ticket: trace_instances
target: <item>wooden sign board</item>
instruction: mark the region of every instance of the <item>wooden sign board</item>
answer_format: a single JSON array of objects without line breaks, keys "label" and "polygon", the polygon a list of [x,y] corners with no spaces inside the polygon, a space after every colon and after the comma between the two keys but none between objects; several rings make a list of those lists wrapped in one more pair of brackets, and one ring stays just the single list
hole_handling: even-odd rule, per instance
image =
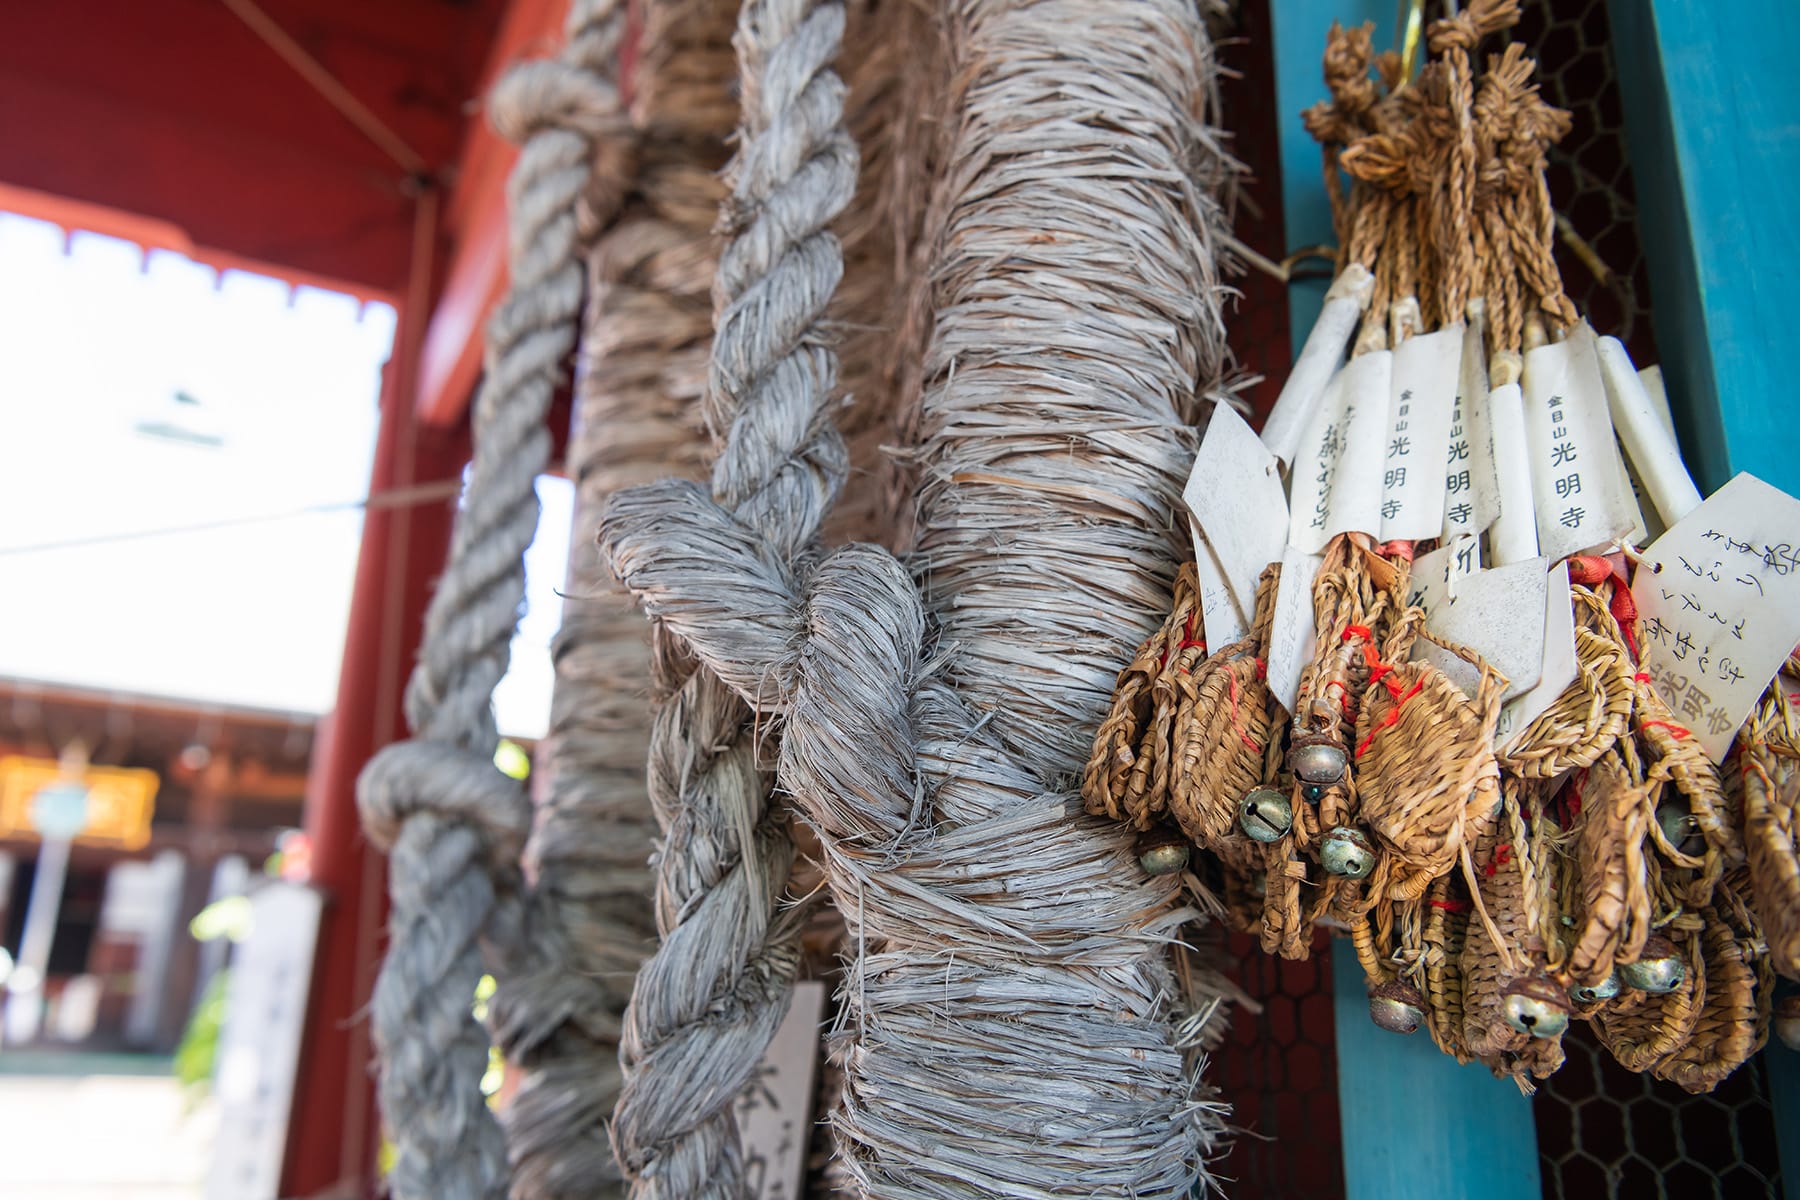
[{"label": "wooden sign board", "polygon": [[60,785],[76,784],[88,790],[88,820],[74,839],[75,843],[135,850],[147,844],[160,779],[154,771],[136,768],[86,767],[78,777],[67,776],[58,761],[20,756],[0,757],[0,838],[39,838],[33,818],[33,801],[40,791]]}]

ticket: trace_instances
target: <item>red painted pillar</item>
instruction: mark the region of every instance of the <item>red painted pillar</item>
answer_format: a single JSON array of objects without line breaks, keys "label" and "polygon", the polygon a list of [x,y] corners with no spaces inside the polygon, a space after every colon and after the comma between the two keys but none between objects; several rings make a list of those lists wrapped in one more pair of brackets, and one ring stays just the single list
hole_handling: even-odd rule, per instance
[{"label": "red painted pillar", "polygon": [[[425,603],[446,558],[454,501],[438,499],[420,505],[370,508],[365,517],[336,706],[320,727],[308,782],[304,822],[312,844],[312,882],[325,893],[325,904],[282,1176],[281,1195],[291,1197],[372,1195],[379,1135],[366,1008],[382,950],[387,909],[385,859],[362,835],[355,803],[356,776],[377,749],[405,735],[402,693],[419,645]],[[404,314],[385,384],[370,494],[378,495],[415,484],[457,478],[468,456],[464,431],[421,428],[414,418],[410,380],[416,360],[419,317]]]}]

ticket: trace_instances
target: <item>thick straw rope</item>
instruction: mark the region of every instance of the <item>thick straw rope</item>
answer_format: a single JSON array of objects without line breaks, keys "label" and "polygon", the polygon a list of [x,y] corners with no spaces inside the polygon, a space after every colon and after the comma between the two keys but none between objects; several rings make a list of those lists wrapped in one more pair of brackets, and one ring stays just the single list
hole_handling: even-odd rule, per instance
[{"label": "thick straw rope", "polygon": [[505,901],[501,915],[517,924],[517,862],[531,814],[521,789],[492,764],[498,740],[491,708],[492,690],[505,672],[524,590],[523,556],[538,526],[535,479],[547,462],[551,442],[544,420],[575,337],[583,284],[578,211],[586,201],[596,143],[617,130],[617,95],[606,79],[623,27],[623,7],[612,0],[590,0],[573,6],[567,46],[557,60],[526,64],[507,74],[490,101],[496,127],[523,147],[509,184],[512,230],[510,291],[489,321],[486,372],[474,409],[475,450],[467,491],[453,533],[450,561],[429,606],[421,657],[405,696],[412,739],[386,748],[365,768],[357,794],[365,830],[390,855],[391,943],[373,997],[373,1032],[381,1063],[379,1099],[397,1151],[389,1187],[398,1200],[497,1197],[507,1191],[503,1140],[478,1087],[488,1059],[488,1040],[470,1013],[482,965],[478,943],[495,911],[497,892]]},{"label": "thick straw rope", "polygon": [[513,1163],[514,1200],[586,1200],[623,1191],[606,1128],[621,1086],[618,1046],[632,979],[655,935],[650,860],[656,828],[643,772],[654,708],[646,699],[666,697],[682,677],[653,658],[643,621],[594,552],[590,535],[611,492],[665,474],[704,475],[698,400],[705,379],[716,241],[711,232],[724,187],[716,177],[736,115],[726,98],[735,79],[733,0],[657,0],[642,7],[629,135],[598,146],[593,170],[600,185],[635,179],[614,223],[592,252],[568,469],[576,485],[575,530],[561,627],[553,651],[556,681],[536,797],[539,814],[524,856],[531,887],[523,949],[544,950],[512,968],[489,1005],[489,1021],[517,1081],[500,1113]]},{"label": "thick straw rope", "polygon": [[[1196,1181],[1216,1120],[1194,1094],[1188,1059],[1170,1026],[1173,987],[1164,945],[1190,913],[1175,906],[1177,884],[1138,873],[1125,840],[1068,818],[1074,797],[1044,792],[1039,767],[1015,761],[990,739],[926,656],[924,615],[908,574],[887,554],[849,546],[813,566],[692,487],[669,484],[620,496],[609,510],[602,541],[620,577],[738,691],[783,715],[779,776],[820,833],[830,883],[858,951],[843,988],[846,1010],[836,1053],[845,1066],[845,1106],[837,1121],[848,1170],[866,1194],[888,1196],[1181,1194]],[[987,116],[1027,138],[1033,126],[1112,147],[1110,178],[1075,186],[1098,199],[1096,238],[1070,244],[1040,276],[1047,289],[1090,287],[1097,311],[1135,297],[1105,294],[1103,279],[1132,290],[1133,275],[1096,265],[1084,274],[1081,251],[1120,258],[1135,239],[1150,246],[1163,301],[1092,332],[1127,361],[1141,355],[1166,407],[1148,420],[1114,416],[1098,440],[1109,449],[1158,431],[1171,447],[1155,472],[1127,471],[1123,494],[1147,493],[1126,515],[1155,531],[1163,580],[1173,573],[1170,520],[1182,441],[1172,404],[1192,396],[1208,314],[1216,320],[1191,174],[1205,163],[1195,132],[1205,40],[1195,12],[1184,5],[1044,5],[958,14],[962,61],[979,63],[959,97],[971,137]],[[1077,102],[1059,122],[1053,97],[1098,62],[1095,94],[1129,94],[1138,106],[1126,136],[1085,126],[1093,106]],[[1067,178],[1051,154],[1018,190],[1054,211],[1049,181]],[[1051,360],[1038,360],[1012,380],[1056,392],[1073,384]],[[953,183],[948,211],[968,215],[989,186],[974,173]],[[1070,739],[1084,743],[1105,706],[1107,679],[1080,698],[1091,720]],[[1006,219],[1007,236],[1030,242],[1035,209]],[[1133,376],[1112,374],[1107,403],[1135,395]],[[1167,596],[1148,596],[1133,615],[1146,625]],[[972,145],[956,161],[998,163]],[[745,415],[732,438],[763,436]],[[1120,562],[1115,586],[1137,566]]]},{"label": "thick straw rope", "polygon": [[[776,912],[794,858],[792,844],[757,763],[758,733],[742,697],[761,703],[760,680],[744,678],[741,655],[731,664],[707,658],[661,715],[652,739],[650,780],[666,842],[658,863],[658,926],[664,942],[637,977],[621,1052],[627,1080],[614,1118],[613,1144],[636,1197],[734,1197],[742,1193],[742,1166],[731,1104],[749,1079],[782,1017],[798,959],[798,922]],[[758,537],[786,562],[805,557],[847,468],[843,445],[824,411],[835,385],[836,355],[822,336],[822,318],[841,274],[841,251],[827,227],[851,198],[857,157],[842,123],[842,85],[832,68],[843,33],[843,5],[802,0],[747,0],[740,14],[737,38],[743,93],[742,124],[721,224],[733,235],[717,266],[715,336],[703,410],[720,452],[712,471],[712,497],[746,537]]]}]

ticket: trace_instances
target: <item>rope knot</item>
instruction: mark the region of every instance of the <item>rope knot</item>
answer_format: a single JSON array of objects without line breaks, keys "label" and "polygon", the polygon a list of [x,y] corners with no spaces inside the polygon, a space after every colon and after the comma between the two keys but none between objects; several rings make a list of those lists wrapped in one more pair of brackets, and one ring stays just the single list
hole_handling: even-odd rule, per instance
[{"label": "rope knot", "polygon": [[435,741],[409,740],[384,747],[367,765],[358,780],[357,801],[364,832],[385,853],[392,849],[408,819],[425,812],[477,830],[493,863],[509,871],[516,864],[531,822],[530,805],[518,783],[500,772],[491,759],[475,751]]}]

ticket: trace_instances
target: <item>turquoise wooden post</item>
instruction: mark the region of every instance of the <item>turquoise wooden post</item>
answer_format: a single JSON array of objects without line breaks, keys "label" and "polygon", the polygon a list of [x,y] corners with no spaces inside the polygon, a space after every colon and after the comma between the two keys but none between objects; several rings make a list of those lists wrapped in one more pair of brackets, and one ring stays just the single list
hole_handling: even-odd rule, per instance
[{"label": "turquoise wooden post", "polygon": [[[1333,954],[1334,1012],[1344,1168],[1348,1200],[1436,1200],[1449,1195],[1471,1200],[1540,1200],[1541,1190],[1535,1132],[1530,1105],[1512,1083],[1497,1081],[1480,1066],[1462,1066],[1439,1052],[1424,1032],[1402,1037],[1381,1031],[1369,1021],[1364,979],[1347,942],[1339,941]],[[1289,249],[1333,242],[1329,204],[1323,188],[1319,150],[1300,123],[1301,110],[1326,96],[1320,66],[1326,35],[1334,19],[1349,25],[1377,21],[1377,46],[1392,42],[1393,0],[1281,0],[1271,6],[1277,101],[1281,111],[1280,152],[1284,222]],[[1298,349],[1318,314],[1325,286],[1323,282],[1292,285],[1289,292],[1292,345]]]},{"label": "turquoise wooden post", "polygon": [[[1800,304],[1800,238],[1793,197],[1800,184],[1800,74],[1792,65],[1793,46],[1800,43],[1800,7],[1787,0],[1742,0],[1724,9],[1682,0],[1610,0],[1609,11],[1642,237],[1650,274],[1654,328],[1683,450],[1704,492],[1714,490],[1738,471],[1747,471],[1793,494],[1800,494],[1800,439],[1794,423],[1791,315]],[[1800,1200],[1800,1055],[1774,1044],[1765,1054],[1786,1196]]]}]

